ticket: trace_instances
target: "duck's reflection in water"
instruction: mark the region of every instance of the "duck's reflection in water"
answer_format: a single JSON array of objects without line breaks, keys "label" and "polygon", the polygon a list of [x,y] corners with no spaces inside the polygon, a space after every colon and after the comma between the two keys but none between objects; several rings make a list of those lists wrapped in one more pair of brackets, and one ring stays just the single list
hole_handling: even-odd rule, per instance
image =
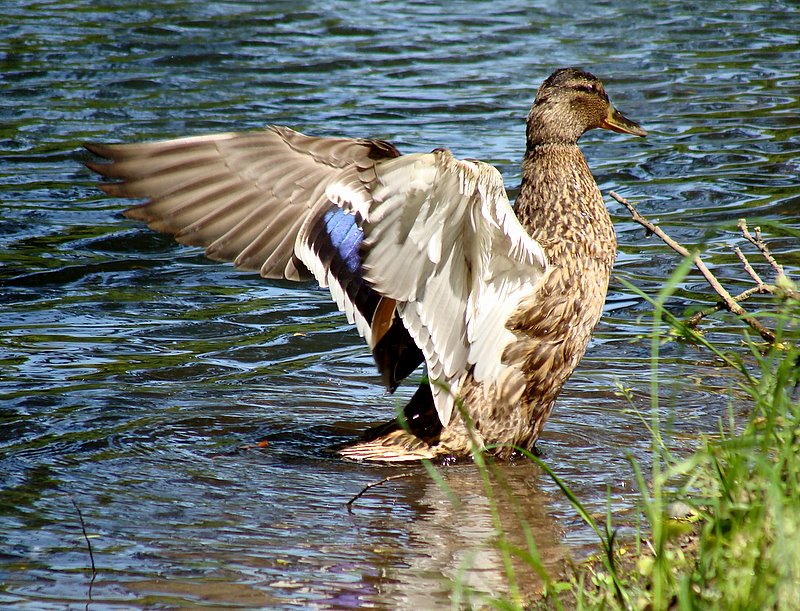
[{"label": "duck's reflection in water", "polygon": [[[392,480],[367,492],[354,504],[353,523],[369,541],[380,541],[380,531],[386,531],[386,545],[374,547],[370,554],[377,572],[363,584],[373,591],[369,598],[390,608],[405,609],[424,609],[450,607],[453,597],[476,604],[488,597],[510,595],[515,587],[525,595],[541,588],[543,583],[533,566],[510,551],[505,558],[502,548],[522,550],[540,558],[545,568],[552,572],[568,553],[560,543],[560,527],[547,512],[551,504],[549,494],[540,489],[539,482],[545,476],[535,464],[521,461],[514,464],[493,465],[487,478],[475,464],[461,464],[435,470],[442,480],[437,481],[421,468],[412,472],[405,478]],[[398,542],[396,526],[388,528],[379,506],[385,502],[407,504],[417,515],[407,523],[407,534]],[[346,602],[335,598],[326,601],[333,606]],[[533,542],[535,549],[530,549],[528,540]]]}]

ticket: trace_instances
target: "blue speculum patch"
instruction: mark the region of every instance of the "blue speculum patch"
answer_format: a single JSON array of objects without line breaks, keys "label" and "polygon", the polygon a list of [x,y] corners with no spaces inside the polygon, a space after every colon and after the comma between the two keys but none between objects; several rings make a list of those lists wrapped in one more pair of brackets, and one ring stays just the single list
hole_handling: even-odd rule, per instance
[{"label": "blue speculum patch", "polygon": [[363,233],[356,223],[356,216],[338,208],[327,212],[324,216],[326,227],[326,232],[330,239],[333,246],[351,274],[359,275],[360,263],[359,250],[363,237]]},{"label": "blue speculum patch", "polygon": [[319,217],[314,228],[311,232],[311,246],[321,263],[335,279],[350,301],[370,325],[381,297],[369,286],[362,276],[360,249],[364,236],[362,229],[358,225],[356,216],[330,204],[329,208]]}]

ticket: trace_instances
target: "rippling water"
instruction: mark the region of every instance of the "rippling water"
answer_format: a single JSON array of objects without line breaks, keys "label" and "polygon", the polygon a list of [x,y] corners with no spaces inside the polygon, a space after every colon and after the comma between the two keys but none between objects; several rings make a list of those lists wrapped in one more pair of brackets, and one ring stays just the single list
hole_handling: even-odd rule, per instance
[{"label": "rippling water", "polygon": [[[798,73],[798,10],[792,2],[607,2],[588,8],[581,2],[453,1],[444,9],[432,2],[115,2],[0,2],[0,150],[0,389],[0,605],[40,609],[87,603],[89,559],[73,500],[82,510],[98,570],[90,608],[203,606],[308,608],[448,608],[454,579],[491,594],[508,588],[493,541],[490,507],[476,470],[467,464],[439,471],[460,505],[421,468],[369,491],[349,516],[344,503],[361,488],[399,470],[343,462],[326,449],[375,422],[389,418],[409,392],[385,396],[365,347],[319,289],[274,283],[204,260],[201,254],[119,216],[124,203],[101,196],[83,162],[82,140],[126,141],[286,124],[312,134],[384,137],[408,152],[443,146],[496,164],[512,186],[518,183],[525,116],[539,82],[558,66],[581,65],[603,78],[617,107],[651,131],[646,141],[598,131],[586,135],[582,145],[603,191],[618,190],[685,244],[704,246],[713,267],[724,277],[741,277],[730,253],[739,217],[800,227],[800,80]],[[649,407],[648,305],[618,283],[621,277],[654,294],[677,263],[673,254],[631,222],[612,200],[621,248],[603,322],[582,365],[567,386],[539,446],[555,469],[595,511],[603,511],[609,488],[616,518],[631,525],[636,496],[626,455],[648,462],[648,429],[615,390],[617,380],[631,389],[634,408]],[[661,417],[672,424],[672,447],[684,450],[728,412],[746,411],[732,374],[692,347],[666,344],[660,362]],[[587,553],[593,539],[549,479],[529,464],[505,466],[503,472],[548,564]],[[702,297],[703,282],[690,275],[671,304],[678,313]],[[791,270],[800,267],[797,239],[780,238],[774,246]],[[514,503],[502,495],[497,501],[506,527],[516,533]],[[717,338],[732,338],[727,321],[714,326]]]}]

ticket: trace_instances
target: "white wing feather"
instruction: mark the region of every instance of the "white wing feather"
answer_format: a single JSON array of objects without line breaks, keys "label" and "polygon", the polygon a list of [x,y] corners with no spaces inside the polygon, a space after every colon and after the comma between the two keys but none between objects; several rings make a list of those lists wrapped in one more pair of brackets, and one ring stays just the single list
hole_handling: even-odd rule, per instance
[{"label": "white wing feather", "polygon": [[548,265],[540,245],[527,234],[512,211],[499,171],[485,163],[456,160],[448,151],[438,150],[428,154],[408,155],[376,164],[376,179],[369,186],[372,201],[365,219],[364,262],[365,277],[379,293],[398,300],[398,313],[425,356],[437,411],[444,426],[449,423],[459,388],[470,369],[477,381],[492,384],[506,366],[501,362],[504,350],[515,338],[505,324],[521,299],[532,292]]}]

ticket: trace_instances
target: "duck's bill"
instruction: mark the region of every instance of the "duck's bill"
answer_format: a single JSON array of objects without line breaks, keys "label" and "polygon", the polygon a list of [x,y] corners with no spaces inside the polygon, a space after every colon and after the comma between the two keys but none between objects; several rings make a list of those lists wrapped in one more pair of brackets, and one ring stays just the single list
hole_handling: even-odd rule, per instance
[{"label": "duck's bill", "polygon": [[607,116],[601,123],[601,127],[607,129],[614,131],[643,137],[647,135],[647,131],[643,129],[640,125],[627,118],[614,108],[612,106]]}]

